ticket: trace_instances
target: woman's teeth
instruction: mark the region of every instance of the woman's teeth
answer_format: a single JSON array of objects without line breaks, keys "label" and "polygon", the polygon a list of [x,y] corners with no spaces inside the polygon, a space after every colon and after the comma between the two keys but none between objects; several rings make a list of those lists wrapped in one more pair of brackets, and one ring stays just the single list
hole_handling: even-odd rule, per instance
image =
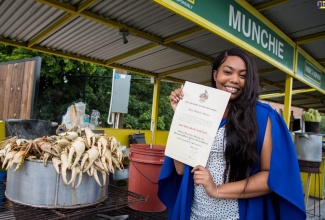
[{"label": "woman's teeth", "polygon": [[236,92],[238,90],[236,88],[230,87],[226,87],[227,90],[232,92]]}]

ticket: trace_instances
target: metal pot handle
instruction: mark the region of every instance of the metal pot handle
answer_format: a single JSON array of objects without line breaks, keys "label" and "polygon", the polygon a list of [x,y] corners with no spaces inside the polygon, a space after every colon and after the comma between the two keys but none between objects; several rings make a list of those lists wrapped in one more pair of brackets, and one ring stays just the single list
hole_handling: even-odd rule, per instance
[{"label": "metal pot handle", "polygon": [[305,137],[306,138],[309,140],[309,135],[305,133],[301,133],[303,134],[299,134],[299,138]]}]

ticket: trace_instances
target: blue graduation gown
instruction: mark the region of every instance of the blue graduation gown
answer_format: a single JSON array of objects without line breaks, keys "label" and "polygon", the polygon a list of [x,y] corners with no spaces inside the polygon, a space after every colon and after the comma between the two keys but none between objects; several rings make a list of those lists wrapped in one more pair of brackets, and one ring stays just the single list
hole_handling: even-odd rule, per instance
[{"label": "blue graduation gown", "polygon": [[[258,126],[258,135],[257,142],[258,154],[261,154],[268,117],[270,117],[272,124],[272,153],[269,172],[268,185],[272,192],[268,195],[247,199],[238,199],[240,220],[266,220],[281,219],[285,220],[289,219],[300,220],[306,219],[306,215],[302,185],[298,161],[292,139],[287,127],[282,117],[268,104],[257,102],[256,107],[256,111]],[[183,220],[190,219],[190,215],[194,188],[193,174],[191,172],[192,167],[185,165],[183,176],[178,175],[174,167],[173,159],[166,156],[160,175],[158,183],[158,196],[168,209],[170,220]],[[254,173],[250,174],[253,175],[261,170],[259,169]],[[224,119],[220,127],[225,123]],[[260,167],[259,163],[256,167]]]}]

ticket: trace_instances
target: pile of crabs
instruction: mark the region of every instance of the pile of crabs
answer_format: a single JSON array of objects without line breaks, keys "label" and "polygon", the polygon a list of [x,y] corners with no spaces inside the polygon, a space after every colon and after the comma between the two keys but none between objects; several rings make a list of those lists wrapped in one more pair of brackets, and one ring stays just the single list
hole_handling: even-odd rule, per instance
[{"label": "pile of crabs", "polygon": [[[0,157],[3,169],[7,170],[12,168],[14,173],[23,165],[25,158],[32,159],[39,159],[43,161],[44,166],[47,166],[48,160],[51,160],[57,173],[61,174],[64,184],[69,185],[71,184],[73,188],[77,188],[80,184],[82,180],[82,174],[86,173],[90,176],[94,177],[96,181],[101,187],[105,186],[108,173],[114,173],[116,169],[123,171],[124,167],[122,162],[123,158],[123,152],[118,148],[118,143],[115,137],[104,134],[96,134],[89,128],[80,129],[79,126],[74,126],[70,129],[63,132],[59,133],[60,128],[62,131],[62,125],[57,130],[56,135],[40,137],[33,140],[20,139],[16,136],[3,139],[0,143]],[[67,171],[71,169],[71,177],[69,181],[67,178]],[[102,183],[99,178],[98,173],[102,174]],[[79,181],[76,183],[77,175]]]}]

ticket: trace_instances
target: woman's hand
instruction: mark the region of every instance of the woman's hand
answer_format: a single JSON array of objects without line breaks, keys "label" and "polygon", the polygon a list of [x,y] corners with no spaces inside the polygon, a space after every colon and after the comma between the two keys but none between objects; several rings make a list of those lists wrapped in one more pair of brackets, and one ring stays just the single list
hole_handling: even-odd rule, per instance
[{"label": "woman's hand", "polygon": [[177,107],[178,103],[183,97],[184,95],[182,91],[183,87],[183,86],[180,88],[178,88],[171,92],[170,96],[169,97],[170,103],[174,111],[175,111],[176,107]]},{"label": "woman's hand", "polygon": [[194,173],[194,182],[195,186],[199,185],[199,184],[203,185],[208,196],[216,198],[218,196],[217,193],[217,187],[213,180],[212,176],[209,170],[200,165],[194,167],[191,172]]}]

